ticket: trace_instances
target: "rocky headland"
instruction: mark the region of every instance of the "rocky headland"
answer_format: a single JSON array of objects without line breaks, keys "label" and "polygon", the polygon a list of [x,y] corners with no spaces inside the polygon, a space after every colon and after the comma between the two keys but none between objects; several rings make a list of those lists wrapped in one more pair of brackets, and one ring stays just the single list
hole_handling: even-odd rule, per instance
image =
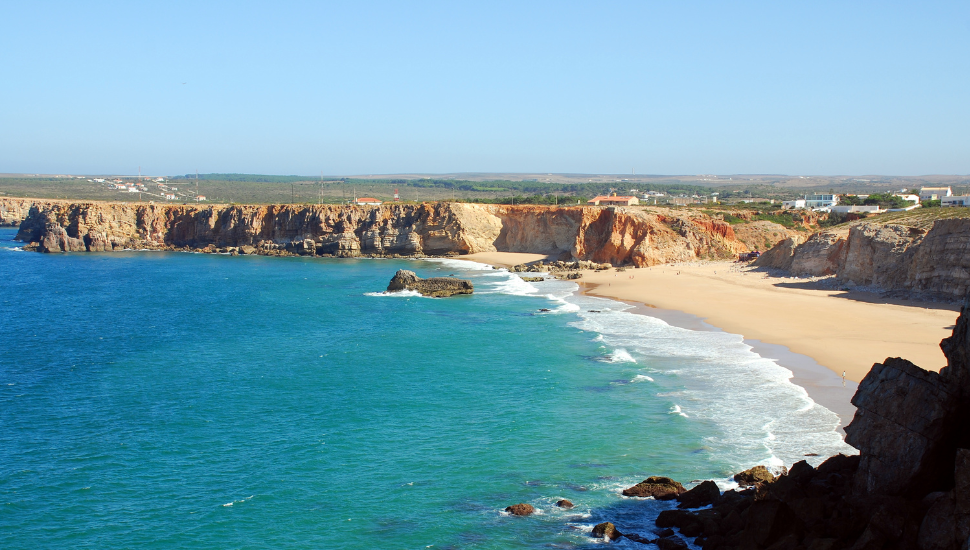
[{"label": "rocky headland", "polygon": [[777,478],[760,466],[734,476],[741,488],[721,493],[713,481],[706,481],[688,490],[672,479],[654,476],[624,491],[623,495],[679,501],[679,507],[661,512],[652,533],[621,533],[623,527],[609,522],[597,525],[593,535],[613,540],[622,536],[637,542],[655,544],[660,548],[686,548],[685,538],[706,550],[749,549],[791,550],[873,549],[966,550],[970,534],[970,301],[966,300],[951,336],[940,343],[949,364],[938,373],[925,370],[902,358],[889,358],[872,368],[851,400],[857,408],[853,421],[846,428],[846,442],[859,450],[859,456],[833,456],[816,468],[802,460]]},{"label": "rocky headland", "polygon": [[[130,249],[189,250],[243,254],[339,256],[441,256],[493,251],[543,253],[562,260],[581,260],[614,265],[646,266],[699,259],[732,258],[748,249],[728,223],[698,212],[660,208],[515,206],[454,203],[393,204],[376,207],[321,205],[165,205],[159,204],[38,201],[28,207],[17,236],[29,249],[45,252],[97,252]],[[0,204],[10,204],[9,210],[22,213],[23,204],[0,198]]]}]

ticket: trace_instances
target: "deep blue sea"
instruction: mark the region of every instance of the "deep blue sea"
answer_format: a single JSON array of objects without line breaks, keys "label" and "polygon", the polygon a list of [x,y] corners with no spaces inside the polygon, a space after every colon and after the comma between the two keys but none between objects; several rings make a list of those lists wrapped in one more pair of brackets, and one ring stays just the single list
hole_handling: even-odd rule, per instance
[{"label": "deep blue sea", "polygon": [[[851,452],[836,431],[838,419],[789,382],[791,372],[753,353],[739,335],[679,329],[610,300],[578,296],[573,282],[526,283],[511,273],[464,261],[280,258],[148,252],[48,255],[17,250],[12,228],[0,228],[0,546],[6,548],[263,548],[497,549],[586,548],[592,525],[610,519],[621,531],[646,533],[666,503],[621,497],[620,491],[650,475],[667,475],[683,482],[714,478],[727,488],[731,473],[758,464],[789,465],[812,452],[814,464],[837,452]],[[454,274],[474,281],[475,295],[440,299],[382,292],[393,274],[404,267],[425,277]],[[540,512],[531,518],[508,517],[502,509],[518,502],[532,503]],[[577,504],[568,512],[552,505],[563,497]]]}]

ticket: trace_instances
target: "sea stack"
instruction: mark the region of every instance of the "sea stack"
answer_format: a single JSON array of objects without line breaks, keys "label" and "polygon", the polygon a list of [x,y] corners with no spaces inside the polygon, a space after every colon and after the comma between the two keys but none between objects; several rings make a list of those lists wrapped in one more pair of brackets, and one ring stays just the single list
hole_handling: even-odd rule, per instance
[{"label": "sea stack", "polygon": [[438,277],[423,279],[419,278],[414,272],[407,270],[399,270],[390,281],[386,291],[414,290],[425,296],[438,297],[447,297],[460,294],[473,294],[473,286],[471,281],[449,277]]}]

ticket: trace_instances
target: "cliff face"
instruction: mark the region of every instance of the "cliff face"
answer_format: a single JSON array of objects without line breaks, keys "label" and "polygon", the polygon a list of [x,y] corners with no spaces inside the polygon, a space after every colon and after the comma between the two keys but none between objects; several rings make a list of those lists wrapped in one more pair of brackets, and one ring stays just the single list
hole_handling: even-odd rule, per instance
[{"label": "cliff face", "polygon": [[288,253],[344,256],[373,255],[458,254],[493,251],[542,253],[605,263],[645,266],[701,258],[731,258],[747,249],[727,223],[703,215],[660,209],[648,211],[634,208],[517,206],[452,203],[396,204],[371,207],[320,205],[220,206],[189,206],[145,204],[52,202],[32,205],[16,237],[45,252],[78,251],[107,251],[131,248],[166,249],[237,249],[244,253]]},{"label": "cliff face", "polygon": [[795,248],[781,243],[755,263],[761,266],[785,269],[796,275],[836,275],[842,284],[870,286],[889,291],[911,291],[923,296],[955,300],[962,299],[970,289],[970,218],[954,218],[936,221],[928,231],[913,227],[888,224],[862,223],[845,230],[819,232]]},{"label": "cliff face", "polygon": [[35,204],[49,204],[57,201],[39,201],[35,199],[0,198],[0,226],[19,226],[27,216],[30,208]]}]

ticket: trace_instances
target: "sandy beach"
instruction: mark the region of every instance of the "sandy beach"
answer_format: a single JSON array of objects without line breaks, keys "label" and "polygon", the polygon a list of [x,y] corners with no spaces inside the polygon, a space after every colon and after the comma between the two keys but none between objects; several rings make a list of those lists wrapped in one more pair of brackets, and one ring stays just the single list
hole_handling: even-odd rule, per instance
[{"label": "sandy beach", "polygon": [[[586,271],[578,282],[588,294],[643,304],[656,309],[659,318],[677,311],[692,315],[715,327],[767,345],[784,346],[793,353],[807,356],[840,376],[844,370],[849,381],[859,382],[874,364],[890,357],[903,357],[928,370],[937,371],[946,364],[939,346],[940,340],[949,336],[959,312],[956,305],[904,300],[883,299],[872,293],[828,289],[808,279],[774,277],[730,261],[657,266],[646,268],[594,272]],[[462,258],[504,267],[543,258],[540,254],[496,253],[470,254]]]}]

